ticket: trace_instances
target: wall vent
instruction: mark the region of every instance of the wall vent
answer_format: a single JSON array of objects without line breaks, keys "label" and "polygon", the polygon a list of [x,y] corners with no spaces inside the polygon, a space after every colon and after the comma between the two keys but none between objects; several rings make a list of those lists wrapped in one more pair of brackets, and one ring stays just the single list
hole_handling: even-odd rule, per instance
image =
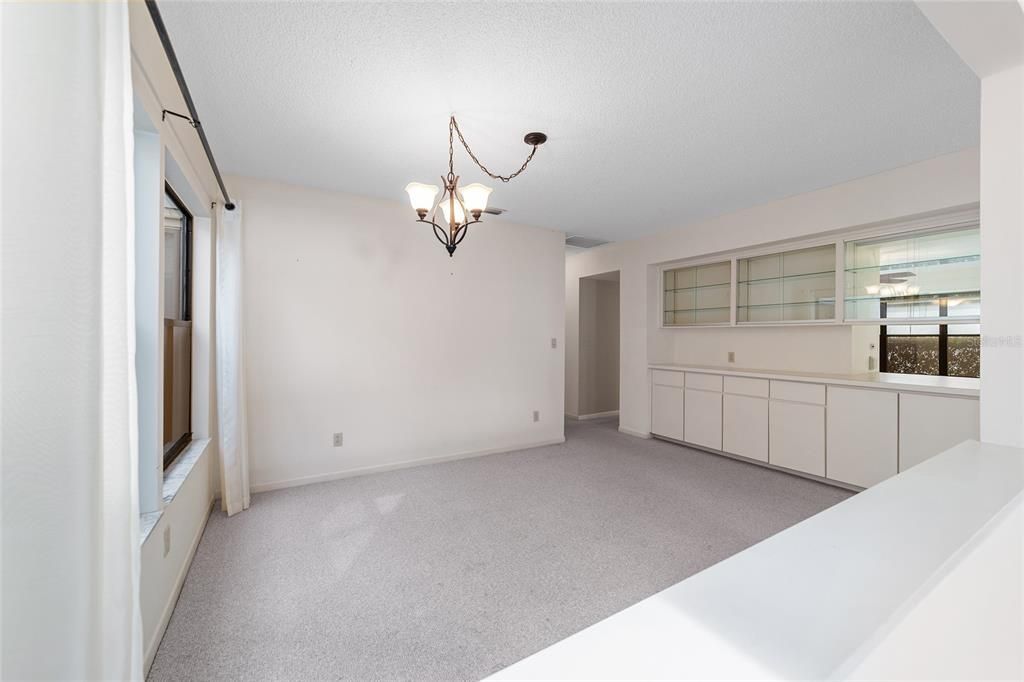
[{"label": "wall vent", "polygon": [[568,246],[586,249],[592,248],[609,243],[605,240],[581,236],[573,235],[566,238],[565,243]]}]

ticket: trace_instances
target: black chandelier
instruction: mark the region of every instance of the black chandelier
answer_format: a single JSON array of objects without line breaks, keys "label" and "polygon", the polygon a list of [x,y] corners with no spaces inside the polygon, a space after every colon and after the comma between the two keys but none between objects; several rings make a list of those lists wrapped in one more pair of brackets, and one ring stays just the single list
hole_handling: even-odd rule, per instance
[{"label": "black chandelier", "polygon": [[[442,177],[443,189],[439,200],[434,201],[441,187],[414,182],[408,184],[405,189],[418,216],[417,222],[430,224],[438,240],[444,245],[450,257],[465,237],[469,226],[478,222],[487,205],[492,189],[476,182],[461,188],[458,184],[459,177],[455,175],[453,166],[454,138],[456,134],[469,156],[484,173],[494,179],[508,182],[523,172],[532,159],[538,146],[547,141],[547,135],[539,132],[528,133],[524,138],[524,142],[532,147],[528,157],[518,170],[507,176],[494,174],[479,161],[466,142],[454,116],[449,120],[449,173]],[[439,224],[436,219],[438,208],[443,213],[443,223]]]}]

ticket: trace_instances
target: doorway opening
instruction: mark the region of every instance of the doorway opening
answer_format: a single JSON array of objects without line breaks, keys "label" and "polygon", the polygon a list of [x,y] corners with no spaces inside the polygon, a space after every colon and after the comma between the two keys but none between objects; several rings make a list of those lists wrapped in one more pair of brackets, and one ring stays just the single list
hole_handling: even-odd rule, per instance
[{"label": "doorway opening", "polygon": [[617,418],[619,411],[620,304],[620,274],[618,270],[580,278],[579,293],[579,419]]}]

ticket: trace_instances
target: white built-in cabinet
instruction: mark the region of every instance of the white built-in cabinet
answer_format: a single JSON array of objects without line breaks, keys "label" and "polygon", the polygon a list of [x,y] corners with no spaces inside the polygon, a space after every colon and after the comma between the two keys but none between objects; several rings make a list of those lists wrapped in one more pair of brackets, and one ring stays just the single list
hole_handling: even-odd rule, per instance
[{"label": "white built-in cabinet", "polygon": [[826,477],[863,487],[869,487],[896,474],[898,467],[898,394],[892,391],[828,386],[827,447]]},{"label": "white built-in cabinet", "polygon": [[693,444],[718,450],[722,450],[722,393],[723,377],[719,375],[692,373],[685,373],[684,421],[684,430],[685,440]]},{"label": "white built-in cabinet", "polygon": [[769,427],[769,463],[774,465],[817,476],[825,477],[825,386],[817,384],[772,380],[770,384]]},{"label": "white built-in cabinet", "polygon": [[684,440],[683,422],[684,392],[684,374],[680,372],[654,370],[652,380],[652,415],[651,432],[656,435],[677,440]]},{"label": "white built-in cabinet", "polygon": [[979,436],[979,400],[973,396],[933,394],[886,387],[872,388],[829,384],[827,379],[802,381],[717,374],[711,371],[652,370],[652,434],[857,487],[870,487],[960,443]]},{"label": "white built-in cabinet", "polygon": [[762,379],[726,376],[724,380],[723,411],[723,436],[722,451],[765,462],[769,462],[769,380]]},{"label": "white built-in cabinet", "polygon": [[979,402],[975,399],[910,393],[899,393],[899,471],[905,471],[934,455],[966,440],[979,438],[980,424]]}]

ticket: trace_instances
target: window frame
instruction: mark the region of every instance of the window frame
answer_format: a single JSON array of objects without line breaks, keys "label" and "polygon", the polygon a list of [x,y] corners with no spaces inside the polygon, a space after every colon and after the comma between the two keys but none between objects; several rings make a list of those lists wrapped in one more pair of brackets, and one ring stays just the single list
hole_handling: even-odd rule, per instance
[{"label": "window frame", "polygon": [[[189,372],[190,376],[189,387],[189,403],[188,430],[169,446],[165,444],[163,455],[163,468],[165,472],[191,442],[193,437],[191,408],[192,396],[191,368],[193,347],[191,343],[192,327],[192,286],[193,228],[194,216],[169,183],[165,181],[164,186],[165,194],[182,214],[183,220],[180,261],[181,265],[181,297],[179,301],[181,316],[174,322],[180,322],[189,328],[190,343],[189,348]],[[161,313],[164,323],[169,319]],[[164,410],[168,409],[165,403]]]},{"label": "window frame", "polygon": [[169,183],[165,182],[165,192],[177,209],[183,214],[185,223],[183,228],[181,261],[182,265],[182,289],[181,300],[179,301],[182,321],[192,321],[192,269],[193,246],[192,242],[194,217],[185,204]]},{"label": "window frame", "polygon": [[[934,376],[949,377],[949,329],[949,324],[962,324],[958,319],[951,322],[942,322],[938,324],[938,335],[928,334],[920,336],[923,338],[937,336],[938,340],[937,359],[938,372],[934,374],[920,375],[916,376]],[[888,364],[888,340],[890,336],[887,331],[887,322],[886,313],[887,301],[883,299],[880,303],[880,319],[882,323],[879,326],[879,372],[884,373],[891,373]],[[947,311],[947,305],[944,299],[939,303],[940,319]],[[893,321],[899,326],[910,326],[898,320]],[[914,373],[902,372],[893,372],[899,374],[915,375]],[[971,334],[953,336],[976,336]],[[906,336],[901,334],[896,336]]]}]

